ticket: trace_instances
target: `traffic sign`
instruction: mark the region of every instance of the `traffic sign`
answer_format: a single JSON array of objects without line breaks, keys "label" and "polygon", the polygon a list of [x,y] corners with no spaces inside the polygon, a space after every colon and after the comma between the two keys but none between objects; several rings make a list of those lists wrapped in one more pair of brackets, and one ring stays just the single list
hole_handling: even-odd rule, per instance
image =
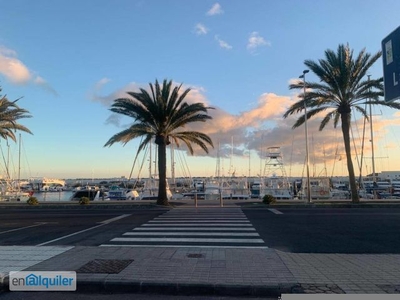
[{"label": "traffic sign", "polygon": [[394,100],[400,98],[400,27],[396,29],[386,37],[382,41],[383,64],[384,82],[384,93],[385,101],[389,101]]}]

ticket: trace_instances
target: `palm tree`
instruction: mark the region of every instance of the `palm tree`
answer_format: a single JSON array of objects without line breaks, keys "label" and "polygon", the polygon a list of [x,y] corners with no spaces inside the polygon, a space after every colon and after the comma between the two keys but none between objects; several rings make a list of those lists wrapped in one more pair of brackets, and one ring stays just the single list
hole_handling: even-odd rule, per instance
[{"label": "palm tree", "polygon": [[[9,101],[6,96],[0,96],[0,137],[7,140],[9,138],[15,142],[17,141],[15,134],[16,131],[22,131],[31,134],[33,133],[26,127],[16,122],[20,119],[26,118],[30,118],[31,116],[27,110],[20,108],[17,104],[18,99],[13,101]],[[2,90],[0,87],[0,93]]]},{"label": "palm tree", "polygon": [[319,126],[319,131],[323,130],[330,120],[333,120],[334,127],[336,128],[340,119],[347,162],[352,200],[355,203],[359,202],[359,196],[357,190],[355,174],[351,156],[350,127],[352,109],[360,113],[368,120],[367,111],[364,109],[366,104],[387,106],[393,108],[400,109],[400,104],[395,102],[386,102],[378,99],[383,95],[383,78],[374,79],[366,78],[367,73],[369,69],[381,56],[381,52],[372,55],[364,49],[355,57],[348,44],[344,45],[340,44],[336,52],[329,49],[325,51],[325,59],[320,59],[317,61],[309,60],[305,60],[304,64],[321,80],[318,82],[305,82],[299,81],[289,86],[290,89],[303,89],[304,85],[308,92],[300,94],[301,100],[293,104],[284,115],[285,118],[296,113],[302,112],[305,104],[311,109],[307,111],[307,116],[301,115],[292,127],[294,128],[298,127],[304,123],[306,117],[308,119],[320,113],[326,113]]},{"label": "palm tree", "polygon": [[146,90],[141,88],[139,92],[126,92],[133,98],[119,98],[115,100],[110,110],[113,112],[133,118],[134,122],[130,127],[112,136],[104,146],[110,146],[118,141],[124,145],[136,137],[143,137],[138,149],[138,153],[141,151],[155,138],[155,142],[158,146],[158,158],[159,188],[157,204],[162,205],[169,205],[167,197],[166,186],[166,146],[170,144],[171,138],[179,148],[179,141],[182,141],[187,147],[190,153],[194,154],[192,144],[196,144],[208,153],[207,144],[213,147],[212,141],[210,137],[203,133],[195,131],[186,131],[180,129],[191,123],[198,122],[203,122],[213,118],[206,113],[212,107],[207,107],[202,103],[196,103],[190,104],[184,101],[191,89],[187,89],[180,94],[181,85],[173,87],[172,80],[168,82],[164,80],[161,87],[156,79],[155,86],[150,82],[150,94]]}]

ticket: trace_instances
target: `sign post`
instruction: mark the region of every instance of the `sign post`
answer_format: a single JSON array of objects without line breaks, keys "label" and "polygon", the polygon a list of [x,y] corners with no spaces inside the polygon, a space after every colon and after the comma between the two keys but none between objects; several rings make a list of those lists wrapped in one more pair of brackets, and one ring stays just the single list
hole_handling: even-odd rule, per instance
[{"label": "sign post", "polygon": [[382,40],[382,49],[384,81],[384,93],[385,101],[391,101],[400,98],[400,27],[399,27]]}]

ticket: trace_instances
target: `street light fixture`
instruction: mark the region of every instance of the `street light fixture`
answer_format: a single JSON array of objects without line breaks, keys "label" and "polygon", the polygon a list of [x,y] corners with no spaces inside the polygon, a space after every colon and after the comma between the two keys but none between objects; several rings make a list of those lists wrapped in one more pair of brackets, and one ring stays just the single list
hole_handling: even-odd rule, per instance
[{"label": "street light fixture", "polygon": [[304,70],[302,75],[298,77],[303,79],[303,94],[304,100],[305,120],[305,130],[306,150],[306,164],[307,184],[307,203],[311,203],[311,187],[310,180],[309,159],[308,138],[307,113],[307,109],[306,92],[306,87],[305,74],[309,72],[309,70]]}]

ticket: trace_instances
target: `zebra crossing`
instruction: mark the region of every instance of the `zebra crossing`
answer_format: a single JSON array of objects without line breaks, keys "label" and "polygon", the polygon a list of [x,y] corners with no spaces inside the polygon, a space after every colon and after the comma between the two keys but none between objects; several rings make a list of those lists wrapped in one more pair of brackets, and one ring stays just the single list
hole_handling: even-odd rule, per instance
[{"label": "zebra crossing", "polygon": [[105,247],[110,246],[133,247],[200,247],[243,248],[267,248],[264,242],[240,208],[178,208],[169,211],[140,226],[135,228],[119,237],[114,238],[107,243],[99,246]]}]

